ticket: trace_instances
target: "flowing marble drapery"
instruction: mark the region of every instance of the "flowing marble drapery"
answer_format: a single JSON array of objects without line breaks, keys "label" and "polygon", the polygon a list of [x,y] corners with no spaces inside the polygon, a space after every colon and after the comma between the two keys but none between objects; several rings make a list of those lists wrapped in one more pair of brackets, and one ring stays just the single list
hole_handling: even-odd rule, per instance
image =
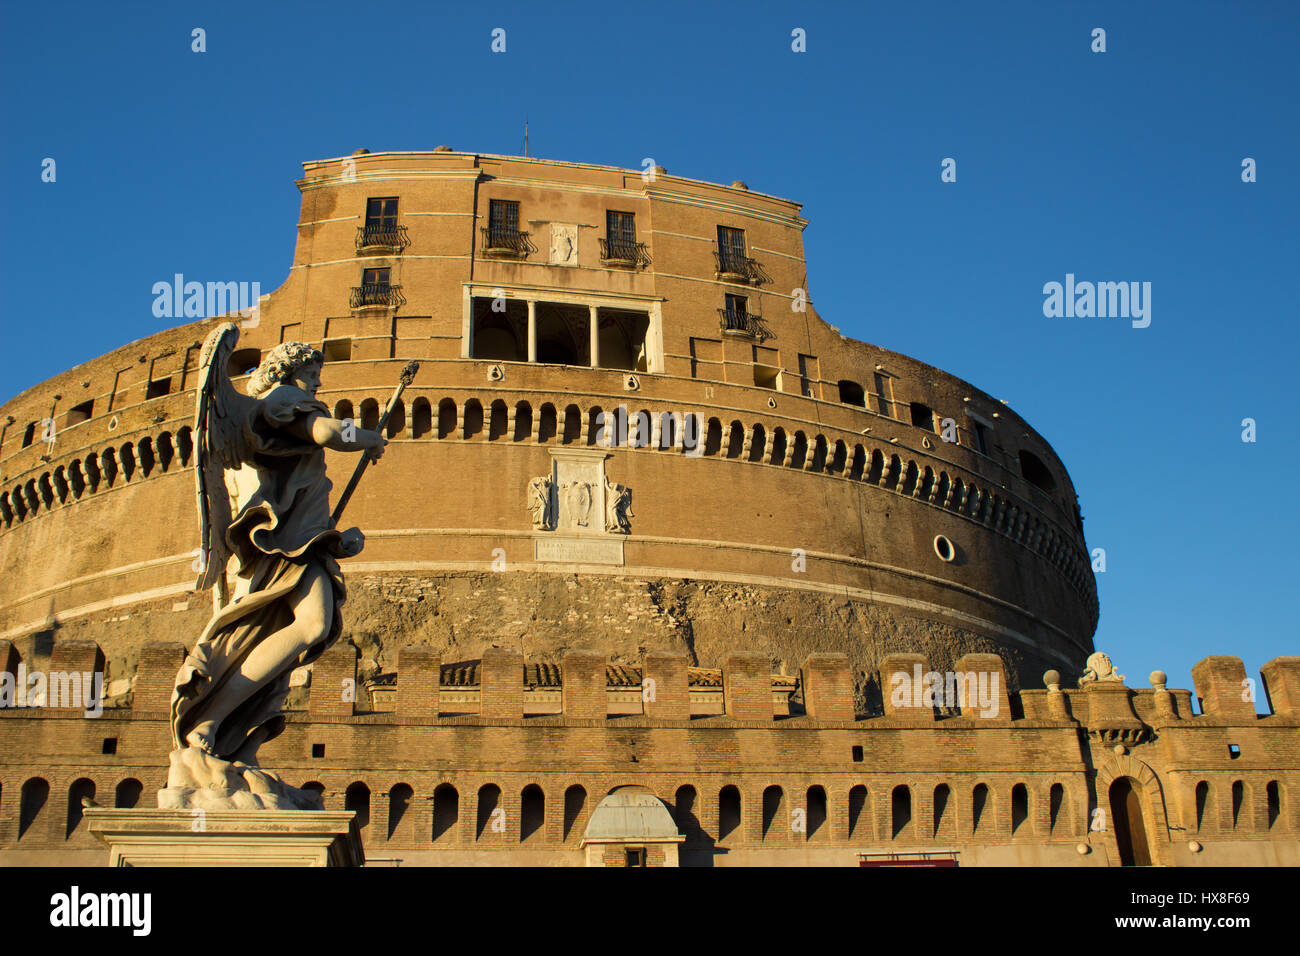
[{"label": "flowing marble drapery", "polygon": [[236,673],[252,648],[293,621],[294,590],[313,564],[324,569],[332,585],[334,606],[329,633],[284,666],[281,672],[239,704],[215,729],[213,750],[218,757],[256,765],[256,748],[281,733],[285,722],[282,711],[292,669],[311,663],[340,637],[342,621],[338,608],[347,597],[342,572],[336,559],[344,556],[340,533],[333,528],[329,508],[330,483],[325,473],[324,450],[310,439],[305,423],[312,414],[330,415],[326,406],[294,385],[282,384],[240,409],[239,434],[235,446],[242,467],[225,473],[233,517],[225,533],[225,547],[234,558],[237,585],[233,599],[214,614],[177,676],[171,703],[173,747],[186,748],[186,735],[206,719],[211,698]]}]

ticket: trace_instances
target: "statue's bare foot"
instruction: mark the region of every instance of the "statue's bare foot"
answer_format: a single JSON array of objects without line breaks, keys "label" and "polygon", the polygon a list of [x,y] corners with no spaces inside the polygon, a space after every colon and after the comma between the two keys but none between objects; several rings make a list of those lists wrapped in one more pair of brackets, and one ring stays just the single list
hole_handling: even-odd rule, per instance
[{"label": "statue's bare foot", "polygon": [[196,747],[211,755],[216,756],[215,747],[216,721],[209,720],[199,723],[186,737],[186,742],[191,746]]}]

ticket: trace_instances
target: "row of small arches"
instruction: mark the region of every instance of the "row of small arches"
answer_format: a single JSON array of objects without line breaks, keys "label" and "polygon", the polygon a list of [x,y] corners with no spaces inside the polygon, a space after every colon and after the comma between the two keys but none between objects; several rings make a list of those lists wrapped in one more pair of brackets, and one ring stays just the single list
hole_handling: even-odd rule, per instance
[{"label": "row of small arches", "polygon": [[[875,838],[891,840],[996,836],[995,796],[987,784],[979,783],[971,790],[969,823],[958,833],[956,801],[951,786],[942,782],[934,788],[929,820],[913,819],[913,787],[902,783],[888,790],[887,832]],[[789,843],[792,838],[799,841],[829,841],[832,807],[825,788],[815,784],[803,790],[803,806],[793,807],[784,787],[775,784],[764,788],[759,802],[759,842]],[[744,803],[739,786],[726,784],[717,793],[716,813],[701,821],[698,789],[691,784],[679,787],[669,808],[688,847],[746,840]],[[532,783],[521,790],[518,821],[495,816],[502,805],[502,789],[491,783],[480,786],[474,799],[472,841],[482,841],[494,832],[494,820],[509,842],[527,843],[542,833],[546,818],[546,797],[541,787]],[[461,798],[456,786],[446,782],[434,788],[431,842],[452,842],[461,819]],[[407,842],[417,838],[409,824],[402,830],[415,796],[412,786],[399,782],[388,791],[387,833],[370,836]],[[862,784],[850,788],[843,809],[848,839],[873,839],[871,792]],[[1047,790],[1049,834],[1075,836],[1083,831],[1083,822],[1072,814],[1064,786],[1056,782]],[[585,787],[576,784],[564,790],[560,842],[568,842],[579,832],[588,798]],[[363,835],[371,824],[372,792],[364,782],[353,782],[344,792],[344,809],[355,812]],[[1017,836],[1029,819],[1029,788],[1020,782],[1010,792],[1010,836]],[[303,788],[323,792],[323,785],[312,781]]]},{"label": "row of small arches", "polygon": [[[19,840],[35,833],[34,824],[45,819],[47,813],[54,812],[49,806],[51,789],[49,783],[42,777],[33,777],[23,783],[20,793],[17,836]],[[84,777],[74,781],[68,788],[65,812],[63,818],[62,837],[70,840],[82,828],[85,802],[98,803],[96,783],[92,780]],[[134,809],[139,803],[144,790],[142,782],[135,778],[125,778],[114,787],[112,807]],[[3,812],[3,791],[0,787],[0,812]]]},{"label": "row of small arches", "polygon": [[[971,518],[1038,553],[1061,572],[1094,610],[1097,598],[1090,584],[1090,563],[1069,534],[995,492],[921,462],[855,443],[851,448],[844,440],[756,423],[747,427],[738,419],[725,424],[720,418],[640,409],[623,415],[594,406],[585,411],[575,404],[565,405],[562,415],[555,403],[545,402],[536,410],[525,400],[511,405],[501,398],[484,405],[473,397],[460,404],[448,396],[434,406],[429,398],[419,397],[412,403],[410,418],[399,398],[385,426],[386,437],[552,442],[597,446],[618,443],[625,447],[681,451],[702,445],[700,455],[789,467],[869,483]],[[368,397],[356,405],[348,398],[337,401],[333,410],[335,418],[353,420],[363,428],[377,430],[381,416],[379,400]]]},{"label": "row of small arches", "polygon": [[[942,782],[933,788],[929,818],[919,821],[914,814],[914,787],[901,783],[880,793],[888,796],[887,833],[877,834],[876,839],[954,839],[996,835],[995,792],[982,782],[971,788],[968,815],[959,827],[953,786]],[[745,809],[739,787],[727,784],[718,790],[716,819],[700,820],[698,789],[690,784],[679,787],[669,808],[689,847],[744,838]],[[496,812],[502,808],[502,788],[493,782],[479,786],[474,801],[474,842],[498,831],[522,843],[545,838],[546,796],[539,784],[529,784],[521,790],[519,819],[513,822]],[[369,840],[414,840],[414,789],[407,783],[394,784],[387,793],[387,832],[379,835],[370,830],[372,795],[368,784],[356,780],[344,791],[344,808],[357,813],[357,825]],[[462,811],[459,789],[451,783],[443,783],[434,788],[431,843],[453,842]],[[762,790],[760,840],[786,841],[786,828],[792,817],[786,790],[775,784]],[[804,791],[803,817],[796,832],[809,841],[829,838],[829,824],[833,810],[823,786],[813,784]],[[1049,835],[1081,836],[1085,824],[1062,783],[1053,783],[1047,791]],[[43,777],[32,777],[20,787],[18,839],[22,840],[49,811],[50,785]],[[849,839],[872,839],[871,791],[861,783],[850,788],[844,808]],[[81,827],[86,802],[98,802],[96,783],[88,778],[78,778],[68,788],[62,838],[71,839]],[[585,823],[589,802],[587,789],[578,783],[564,789],[560,841],[568,843]],[[1195,787],[1195,833],[1217,830],[1215,792],[1209,781],[1200,780]],[[1231,830],[1250,829],[1251,786],[1239,778],[1230,785]],[[1018,782],[1010,790],[1010,835],[1015,838],[1030,819],[1030,789]],[[1282,817],[1282,787],[1276,779],[1264,783],[1264,822],[1271,831]],[[145,789],[140,780],[129,776],[114,786],[112,807],[135,808]],[[313,780],[302,787],[324,795],[325,785]],[[4,792],[0,786],[0,813],[4,810]]]},{"label": "row of small arches", "polygon": [[[1194,790],[1195,806],[1195,832],[1220,830],[1219,822],[1216,818],[1218,797],[1209,781],[1202,780],[1198,782]],[[1250,829],[1249,810],[1253,803],[1251,785],[1242,779],[1233,780],[1228,790],[1230,815],[1229,824],[1231,830]],[[1264,820],[1266,829],[1273,830],[1282,815],[1282,785],[1276,780],[1266,781],[1264,789]]]},{"label": "row of small arches", "polygon": [[[1091,608],[1096,603],[1086,560],[1067,534],[998,494],[914,460],[855,444],[851,452],[846,442],[817,434],[811,439],[801,430],[769,429],[760,423],[747,427],[740,422],[669,413],[654,415],[644,409],[626,415],[627,444],[634,448],[679,449],[702,442],[701,454],[782,466],[863,481],[971,518],[1040,554],[1066,577]],[[565,407],[562,420],[554,403],[542,403],[535,417],[530,403],[520,401],[513,406],[498,398],[486,408],[475,398],[458,405],[452,398],[442,398],[435,409],[429,399],[421,396],[412,403],[410,421],[400,398],[394,405],[384,430],[389,437],[472,439],[481,434],[489,441],[505,438],[515,441],[609,444],[621,437],[618,415],[593,406],[585,413],[575,404]],[[104,487],[167,470],[175,463],[189,465],[193,455],[192,429],[185,425],[174,436],[168,431],[121,445],[56,468],[0,494],[0,519],[5,527]],[[346,398],[335,403],[334,418],[356,421],[363,428],[377,430],[381,417],[378,399],[366,398],[356,407]]]},{"label": "row of small arches", "polygon": [[[813,785],[804,790],[804,806],[793,809],[783,786],[766,786],[760,799],[760,842],[789,842],[786,833],[798,834],[797,840],[829,841],[832,808],[824,786]],[[724,785],[717,794],[716,818],[701,822],[698,791],[692,784],[679,787],[669,808],[688,847],[745,839],[745,810],[739,786]],[[472,841],[482,841],[494,832],[502,832],[509,842],[527,843],[542,833],[546,818],[546,797],[541,787],[533,783],[521,789],[518,821],[498,816],[504,794],[497,784],[480,785],[474,801]],[[958,837],[955,804],[951,786],[939,783],[933,791],[932,819],[927,822],[913,820],[913,787],[901,783],[889,790],[889,833],[880,835],[885,839]],[[362,834],[407,842],[415,838],[410,824],[402,831],[415,797],[413,787],[404,783],[395,784],[387,793],[388,813],[386,833],[377,835],[367,830],[371,822],[372,792],[365,782],[353,782],[344,792],[344,809],[353,811]],[[431,842],[451,841],[461,820],[461,797],[456,786],[446,782],[434,788]],[[845,810],[848,838],[867,839],[872,831],[870,794],[866,785],[855,785],[848,793]],[[996,828],[993,791],[982,782],[972,789],[969,836],[993,835]],[[560,842],[568,842],[580,831],[588,801],[587,788],[576,784],[564,789]],[[1081,833],[1082,823],[1070,816],[1065,788],[1057,782],[1048,791],[1050,832],[1056,835]],[[1011,835],[1016,836],[1029,818],[1029,790],[1021,782],[1011,789]],[[303,787],[323,794],[324,786],[314,780]]]},{"label": "row of small arches", "polygon": [[191,426],[184,426],[175,433],[164,431],[156,436],[148,436],[78,458],[0,493],[0,518],[6,528],[44,511],[116,485],[192,464],[194,449]]}]

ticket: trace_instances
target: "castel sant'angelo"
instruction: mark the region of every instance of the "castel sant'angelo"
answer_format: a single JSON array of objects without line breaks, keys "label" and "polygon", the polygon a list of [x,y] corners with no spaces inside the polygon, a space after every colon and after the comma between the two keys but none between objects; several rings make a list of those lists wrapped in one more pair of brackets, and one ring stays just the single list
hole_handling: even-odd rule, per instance
[{"label": "castel sant'angelo", "polygon": [[[320,398],[338,419],[375,429],[406,363],[421,363],[386,424],[389,445],[348,504],[347,521],[366,532],[365,551],[346,562],[343,638],[293,679],[285,732],[264,747],[263,760],[335,809],[352,809],[371,864],[683,865],[926,863],[1110,866],[1300,863],[1300,658],[1276,658],[1262,669],[1269,714],[1258,716],[1241,660],[1219,655],[1196,663],[1194,693],[1120,675],[1092,645],[1100,608],[1078,502],[1066,467],[1030,424],[982,390],[915,359],[846,338],[818,315],[808,296],[799,204],[749,190],[638,170],[438,149],[306,162],[294,261],[286,282],[242,313],[212,318],[210,287],[163,289],[156,312],[179,324],[27,389],[0,408],[0,669],[7,675],[0,717],[0,864],[103,864],[108,857],[82,819],[83,806],[151,806],[167,779],[169,702],[178,666],[214,611],[210,594],[196,591],[195,388],[203,340],[224,320],[241,329],[229,370],[238,387],[277,344],[303,341],[324,353]],[[68,696],[71,678],[103,674],[102,712]],[[356,461],[331,451],[325,458],[337,494]]]}]

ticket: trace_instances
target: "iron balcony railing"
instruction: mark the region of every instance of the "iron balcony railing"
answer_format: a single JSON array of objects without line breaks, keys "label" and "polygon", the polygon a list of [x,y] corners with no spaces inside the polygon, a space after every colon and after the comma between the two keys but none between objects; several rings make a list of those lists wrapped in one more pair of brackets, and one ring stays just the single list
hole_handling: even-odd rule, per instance
[{"label": "iron balcony railing", "polygon": [[385,284],[365,284],[351,288],[350,304],[351,308],[357,308],[369,306],[382,306],[395,307],[404,305],[406,301],[399,285]]},{"label": "iron balcony railing", "polygon": [[760,317],[749,313],[743,310],[720,308],[718,310],[721,320],[720,326],[723,331],[741,333],[751,335],[761,339],[772,336]]},{"label": "iron balcony railing", "polygon": [[389,225],[369,224],[358,228],[356,239],[356,248],[358,252],[368,249],[381,248],[394,249],[400,252],[410,244],[406,225]]},{"label": "iron balcony railing", "polygon": [[755,285],[773,281],[759,262],[752,258],[741,255],[732,250],[719,250],[715,244],[714,255],[718,277]]},{"label": "iron balcony railing", "polygon": [[649,265],[651,261],[644,243],[623,239],[610,239],[601,237],[599,239],[602,263],[624,264],[624,263],[643,267]]},{"label": "iron balcony railing", "polygon": [[536,250],[529,237],[529,233],[515,229],[488,226],[481,228],[484,253],[490,255],[526,258],[529,253]]}]

